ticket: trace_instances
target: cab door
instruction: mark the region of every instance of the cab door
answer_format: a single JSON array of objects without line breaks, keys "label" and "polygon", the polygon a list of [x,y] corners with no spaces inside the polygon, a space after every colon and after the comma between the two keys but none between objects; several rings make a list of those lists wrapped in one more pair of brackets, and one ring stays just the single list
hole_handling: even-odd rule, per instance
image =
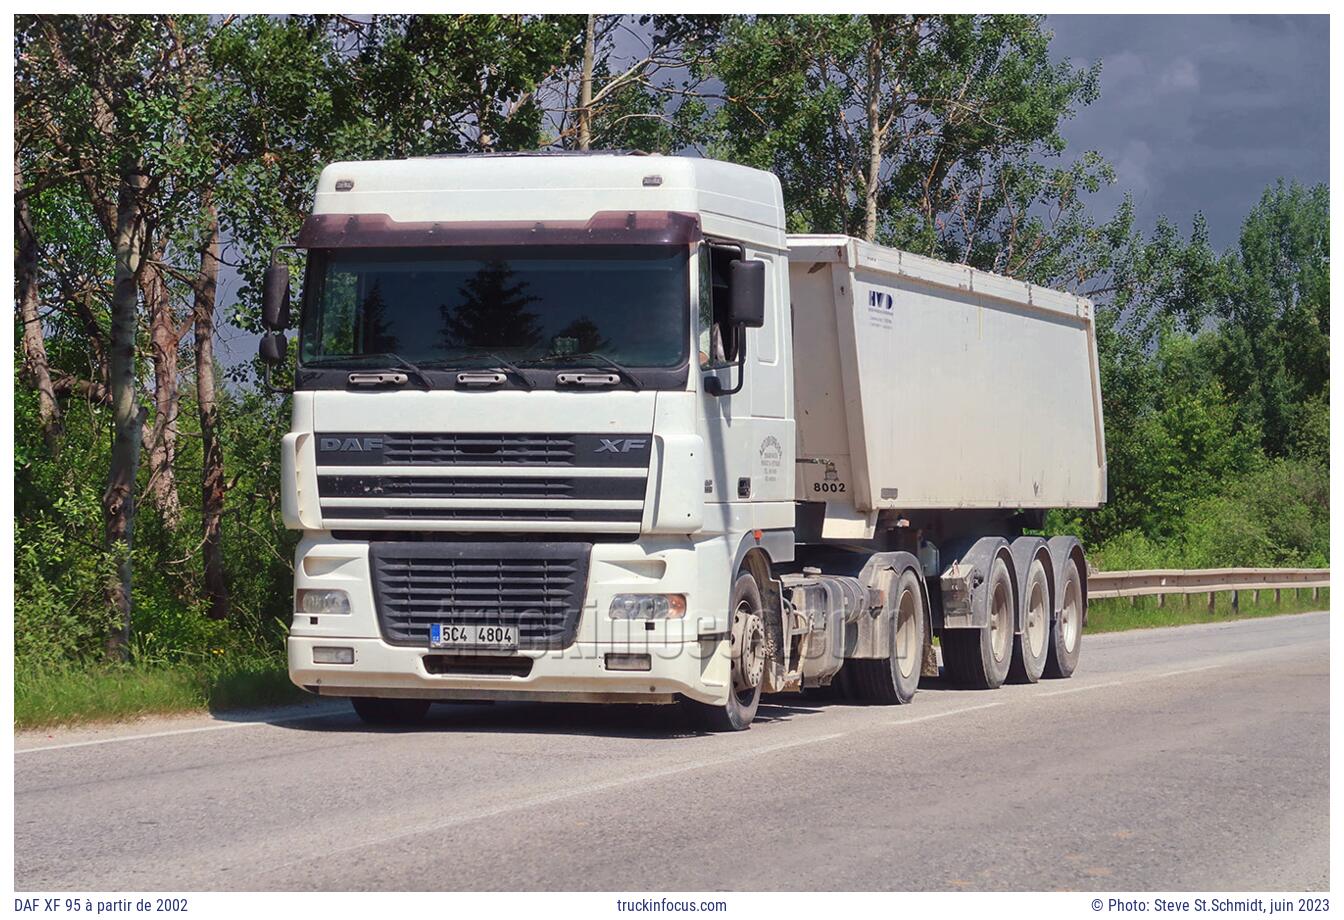
[{"label": "cab door", "polygon": [[[726,241],[711,240],[701,245],[698,255],[699,289],[697,337],[702,376],[717,376],[726,395],[714,395],[701,388],[701,409],[710,467],[706,474],[706,502],[734,506],[722,510],[736,522],[726,529],[776,529],[793,527],[794,457],[791,381],[787,335],[780,319],[787,316],[787,260],[782,254]],[[762,327],[736,330],[726,321],[728,294],[728,266],[735,258],[765,262],[765,315]]]}]

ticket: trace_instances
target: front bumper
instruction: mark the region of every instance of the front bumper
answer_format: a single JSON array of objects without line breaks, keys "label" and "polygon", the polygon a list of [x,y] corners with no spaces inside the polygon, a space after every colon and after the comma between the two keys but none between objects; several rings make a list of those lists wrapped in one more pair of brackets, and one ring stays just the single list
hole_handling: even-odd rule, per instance
[{"label": "front bumper", "polygon": [[[430,673],[426,661],[439,653],[435,650],[391,646],[379,639],[335,639],[291,636],[287,644],[292,682],[322,696],[364,696],[450,700],[525,700],[567,702],[671,703],[681,694],[705,703],[725,703],[729,677],[727,640],[712,637],[687,643],[649,645],[576,643],[563,651],[519,654],[531,660],[530,672],[526,677],[502,674],[476,675]],[[355,661],[350,665],[313,664],[313,646],[352,647]],[[647,671],[608,670],[606,654],[648,654],[651,668]]]},{"label": "front bumper", "polygon": [[[684,538],[657,538],[637,543],[594,544],[575,641],[564,649],[519,652],[513,660],[531,660],[525,676],[505,673],[453,673],[459,669],[427,666],[427,660],[449,653],[444,649],[388,644],[380,630],[371,580],[368,542],[337,540],[321,532],[307,534],[296,551],[295,589],[341,589],[350,596],[350,614],[294,617],[287,648],[292,682],[320,695],[455,699],[519,699],[588,702],[672,702],[678,694],[712,705],[726,702],[730,684],[726,579],[712,576],[727,569],[726,551],[717,539],[695,544]],[[613,596],[620,593],[684,593],[687,598],[687,617],[673,620],[611,620],[606,614]],[[314,646],[352,648],[354,664],[314,664]],[[650,656],[648,671],[611,670],[607,666],[607,654]]]}]

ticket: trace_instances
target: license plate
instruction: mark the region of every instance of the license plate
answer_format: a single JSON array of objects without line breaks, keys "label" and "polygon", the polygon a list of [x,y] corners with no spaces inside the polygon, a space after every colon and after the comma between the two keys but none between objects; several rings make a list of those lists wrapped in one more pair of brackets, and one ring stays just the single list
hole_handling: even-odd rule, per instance
[{"label": "license plate", "polygon": [[436,648],[450,647],[491,649],[500,650],[516,650],[518,643],[518,630],[517,626],[431,624],[429,642],[430,646]]}]

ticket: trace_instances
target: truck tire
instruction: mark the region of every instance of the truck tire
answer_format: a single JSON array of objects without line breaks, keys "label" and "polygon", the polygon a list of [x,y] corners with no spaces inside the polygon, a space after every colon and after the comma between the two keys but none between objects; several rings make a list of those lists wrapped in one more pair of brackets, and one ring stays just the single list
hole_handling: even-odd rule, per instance
[{"label": "truck tire", "polygon": [[881,659],[851,659],[843,665],[848,677],[848,687],[858,701],[887,705],[910,703],[918,688],[922,667],[926,615],[919,577],[913,570],[906,569],[896,581],[890,619],[892,633],[888,658]]},{"label": "truck tire", "polygon": [[941,641],[946,671],[955,683],[973,689],[996,689],[1004,683],[1011,663],[1013,646],[1014,598],[1011,572],[1002,556],[996,556],[992,565],[987,585],[990,622],[986,627],[978,629],[947,629],[942,634]]},{"label": "truck tire", "polygon": [[1022,632],[1015,637],[1013,660],[1008,679],[1016,683],[1035,683],[1040,679],[1045,667],[1050,644],[1052,612],[1049,578],[1044,564],[1039,557],[1032,558],[1023,583],[1022,604]]},{"label": "truck tire", "polygon": [[1052,622],[1048,655],[1043,674],[1049,678],[1069,678],[1073,673],[1080,658],[1085,604],[1082,582],[1075,559],[1071,559],[1064,565],[1062,578],[1058,588],[1058,610]]},{"label": "truck tire", "polygon": [[407,726],[419,724],[424,718],[430,706],[430,700],[414,699],[351,698],[351,703],[358,717],[368,725],[394,725]]},{"label": "truck tire", "polygon": [[732,612],[731,668],[732,679],[726,703],[721,705],[707,704],[684,698],[682,703],[695,727],[708,732],[742,731],[750,727],[758,709],[763,681],[765,646],[763,622],[764,608],[759,587],[751,573],[740,573],[733,587],[730,608]]}]

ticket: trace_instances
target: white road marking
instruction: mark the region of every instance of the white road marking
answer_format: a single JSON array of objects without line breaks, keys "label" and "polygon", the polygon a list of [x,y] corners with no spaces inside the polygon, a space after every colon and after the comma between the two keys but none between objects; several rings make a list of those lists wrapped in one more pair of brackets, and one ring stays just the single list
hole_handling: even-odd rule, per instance
[{"label": "white road marking", "polygon": [[1237,662],[1225,662],[1164,672],[1154,676],[1158,679],[1187,674],[1205,671],[1229,666]]},{"label": "white road marking", "polygon": [[1050,697],[1062,695],[1071,694],[1110,687],[1122,686],[1132,682],[1126,681],[1111,681],[1109,682],[1076,686],[1061,690],[1040,692],[1035,696],[1046,697]]},{"label": "white road marking", "polygon": [[1213,664],[1152,674],[1140,673],[1136,679],[1083,685],[1054,691],[1042,692],[1033,696],[1049,697],[1084,692],[1097,689],[1143,683],[1149,681],[1199,672],[1227,666],[1235,662]]},{"label": "white road marking", "polygon": [[330,718],[348,713],[342,710],[332,712],[285,716],[264,720],[248,722],[233,722],[182,729],[132,735],[119,736],[14,750],[15,755],[116,743],[206,732],[253,727],[305,720]]},{"label": "white road marking", "polygon": [[990,708],[1006,705],[1009,700],[1002,700],[977,705],[900,720],[892,720],[886,724],[895,726],[913,724]]}]

